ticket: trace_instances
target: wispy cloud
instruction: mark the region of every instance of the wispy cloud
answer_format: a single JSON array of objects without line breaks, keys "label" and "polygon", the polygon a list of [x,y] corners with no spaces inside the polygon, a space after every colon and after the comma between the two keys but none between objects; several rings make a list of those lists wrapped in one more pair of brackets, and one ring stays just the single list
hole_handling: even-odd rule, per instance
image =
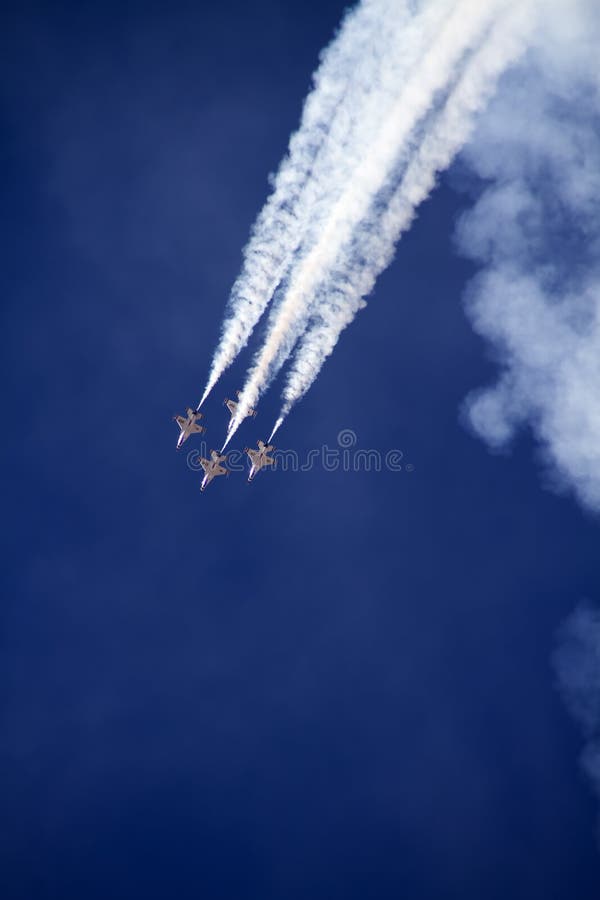
[{"label": "wispy cloud", "polygon": [[559,642],[554,661],[560,691],[567,707],[583,732],[585,740],[582,762],[584,769],[591,780],[596,793],[600,796],[600,610],[584,603],[562,625],[559,637]]},{"label": "wispy cloud", "polygon": [[556,486],[572,490],[586,508],[600,512],[600,230],[600,74],[596,57],[600,39],[600,9],[585,0],[549,3],[524,65],[507,77],[463,155],[468,167],[489,183],[472,210],[458,223],[457,240],[461,251],[483,266],[467,291],[467,309],[475,329],[492,343],[501,371],[497,384],[471,394],[465,408],[472,427],[494,447],[504,447],[524,425],[532,428]]}]

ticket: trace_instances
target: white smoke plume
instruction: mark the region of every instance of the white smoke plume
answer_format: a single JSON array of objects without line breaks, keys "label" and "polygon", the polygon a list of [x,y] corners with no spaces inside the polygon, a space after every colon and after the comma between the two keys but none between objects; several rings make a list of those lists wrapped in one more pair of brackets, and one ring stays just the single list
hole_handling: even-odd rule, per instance
[{"label": "white smoke plume", "polygon": [[588,604],[582,604],[567,620],[561,628],[558,647],[554,657],[554,665],[558,678],[558,686],[564,701],[574,719],[583,731],[585,743],[582,759],[582,766],[592,782],[596,793],[600,796],[600,611]]},{"label": "white smoke plume", "polygon": [[468,291],[467,310],[476,330],[491,342],[502,370],[497,385],[473,394],[467,401],[466,414],[475,431],[494,447],[506,446],[519,430],[528,426],[536,437],[554,488],[571,490],[588,510],[600,512],[600,191],[600,69],[597,55],[600,44],[600,6],[586,0],[549,3],[525,65],[508,77],[465,152],[466,163],[489,185],[476,204],[458,225],[458,243],[461,250],[484,267]]},{"label": "white smoke plume", "polygon": [[[232,290],[221,338],[217,346],[201,405],[222,374],[243,348],[285,274],[299,245],[315,233],[323,214],[319,211],[335,202],[361,157],[367,151],[370,131],[379,127],[398,91],[398,77],[403,77],[426,51],[428,43],[452,6],[452,0],[427,1],[421,13],[413,14],[409,0],[365,0],[347,15],[336,38],[323,54],[320,66],[314,76],[314,86],[305,103],[299,130],[291,137],[287,154],[274,179],[274,190],[258,217],[250,240],[244,251],[244,264]],[[386,64],[393,55],[398,61],[392,72]]]},{"label": "white smoke plume", "polygon": [[275,427],[274,433],[292,407],[310,387],[327,357],[331,354],[342,330],[350,323],[373,288],[378,275],[391,262],[397,240],[412,224],[419,204],[428,196],[435,186],[437,174],[445,169],[470,136],[476,114],[485,106],[494,90],[498,79],[508,65],[523,52],[533,24],[533,7],[526,4],[511,9],[497,21],[487,38],[467,62],[443,106],[428,125],[401,179],[400,184],[383,210],[373,210],[352,240],[337,257],[335,270],[324,285],[320,287],[312,323],[303,335],[288,374],[283,396],[283,408]]},{"label": "white smoke plume", "polygon": [[[373,201],[399,165],[410,153],[417,139],[418,126],[433,109],[439,96],[458,75],[468,53],[484,39],[487,31],[501,12],[517,6],[508,0],[458,0],[428,43],[427,51],[405,80],[397,74],[399,93],[391,109],[382,118],[381,127],[370,134],[366,153],[348,178],[344,176],[339,197],[327,210],[324,220],[319,222],[318,241],[296,261],[290,273],[283,297],[271,315],[264,343],[256,357],[241,395],[238,411],[232,422],[226,445],[243,419],[248,408],[255,405],[261,393],[286,359],[306,325],[313,307],[313,295],[335,266],[340,253],[373,208]],[[389,71],[394,72],[396,57],[393,52],[388,59]],[[379,100],[375,91],[370,102],[377,108]],[[373,227],[377,226],[378,216],[374,217]]]}]

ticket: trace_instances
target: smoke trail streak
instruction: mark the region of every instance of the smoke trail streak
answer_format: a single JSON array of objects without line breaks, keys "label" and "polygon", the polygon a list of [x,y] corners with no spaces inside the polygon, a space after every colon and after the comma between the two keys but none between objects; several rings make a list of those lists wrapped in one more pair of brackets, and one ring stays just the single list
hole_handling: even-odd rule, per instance
[{"label": "smoke trail streak", "polygon": [[[333,266],[341,249],[351,238],[353,231],[365,217],[375,196],[390,176],[402,153],[409,149],[411,137],[416,126],[432,109],[439,91],[443,90],[455,73],[467,51],[477,44],[498,13],[507,3],[500,0],[482,4],[477,0],[462,0],[454,8],[430,46],[420,65],[414,68],[391,112],[371,143],[368,154],[354,172],[347,187],[328,215],[318,242],[294,267],[284,298],[272,316],[264,344],[249,372],[225,446],[230,441],[249,408],[254,405],[272,377],[281,366],[303,329],[310,314],[311,295],[319,285],[327,271]],[[393,56],[388,62],[393,66]]]},{"label": "smoke trail streak", "polygon": [[335,271],[320,289],[314,321],[303,336],[288,375],[283,395],[283,405],[274,433],[293,406],[310,387],[326,359],[332,352],[342,330],[350,323],[364,303],[363,298],[370,293],[380,272],[390,263],[398,238],[412,225],[418,205],[427,198],[435,186],[437,174],[446,168],[470,136],[476,115],[484,106],[495,89],[499,77],[506,68],[523,50],[533,23],[532,5],[513,8],[497,22],[484,42],[473,54],[441,110],[425,133],[421,144],[408,165],[400,184],[384,212],[378,214],[376,210],[337,259]]},{"label": "smoke trail streak", "polygon": [[[225,370],[245,345],[289,266],[293,255],[309,231],[315,229],[319,218],[316,209],[332,202],[363,153],[370,129],[378,127],[398,90],[397,78],[391,78],[386,63],[392,53],[398,56],[400,69],[406,73],[426,50],[427,42],[447,14],[451,0],[426,5],[423,12],[413,15],[406,0],[363,0],[356,10],[347,16],[337,37],[323,55],[321,65],[314,77],[315,85],[305,104],[300,128],[291,138],[287,155],[274,179],[274,190],[254,225],[252,236],[244,251],[243,268],[233,287],[221,338],[215,353],[201,405]],[[378,96],[378,104],[371,102],[374,95]]]},{"label": "smoke trail streak", "polygon": [[270,443],[274,436],[277,431],[283,423],[284,419],[284,415],[280,415],[280,416],[276,421],[269,437],[267,443]]}]

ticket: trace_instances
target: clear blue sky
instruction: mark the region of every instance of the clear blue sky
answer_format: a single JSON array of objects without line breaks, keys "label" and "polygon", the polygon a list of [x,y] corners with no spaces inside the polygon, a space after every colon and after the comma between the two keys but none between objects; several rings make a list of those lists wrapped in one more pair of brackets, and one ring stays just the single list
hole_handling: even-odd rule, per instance
[{"label": "clear blue sky", "polygon": [[[4,509],[0,665],[0,893],[4,900],[156,898],[345,898],[597,900],[600,890],[595,803],[578,768],[580,740],[557,695],[551,660],[558,626],[582,598],[600,596],[597,525],[571,501],[544,490],[534,444],[524,435],[511,455],[493,456],[459,421],[459,408],[469,390],[492,379],[496,365],[464,316],[461,297],[473,268],[452,249],[455,217],[468,202],[462,173],[455,169],[442,183],[311,391],[278,435],[278,446],[306,453],[352,428],[361,448],[400,449],[414,472],[265,473],[249,487],[241,474],[217,481],[201,496],[198,476],[174,450],[177,430],[170,417],[199,399],[243,245],[298,116],[320,49],[330,40],[344,5],[338,2],[125,3],[7,3],[1,14],[2,183],[2,344]],[[248,353],[218,385],[205,407],[209,446],[221,447],[227,415],[221,400],[242,385]],[[266,437],[279,409],[279,382],[235,438],[237,448]]]}]

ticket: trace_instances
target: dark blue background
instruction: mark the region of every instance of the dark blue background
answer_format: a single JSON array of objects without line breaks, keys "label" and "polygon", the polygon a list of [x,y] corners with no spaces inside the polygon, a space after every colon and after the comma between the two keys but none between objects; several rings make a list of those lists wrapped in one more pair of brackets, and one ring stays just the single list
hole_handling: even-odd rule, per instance
[{"label": "dark blue background", "polygon": [[[452,249],[453,220],[469,199],[444,182],[400,247],[396,260],[308,395],[278,435],[278,445],[306,452],[353,428],[361,448],[401,448],[414,473],[264,473],[249,487],[241,473],[198,493],[200,478],[174,450],[176,429],[169,416],[198,401],[246,238],[299,113],[318,55],[339,22],[343,3],[285,2],[4,4],[0,25],[2,124],[2,332],[4,551],[0,670],[1,716],[0,884],[2,898],[397,898],[598,898],[600,875],[595,843],[595,804],[577,766],[579,739],[560,703],[550,662],[557,626],[581,597],[598,597],[597,526],[570,501],[544,491],[534,447],[525,436],[511,456],[493,456],[460,425],[458,410],[467,391],[493,378],[495,366],[465,320],[460,297],[472,269]],[[227,417],[220,400],[242,384],[248,352],[218,386],[206,406],[209,446],[220,446]],[[234,447],[266,437],[279,408],[279,384],[263,399],[257,420],[243,425]]]}]

